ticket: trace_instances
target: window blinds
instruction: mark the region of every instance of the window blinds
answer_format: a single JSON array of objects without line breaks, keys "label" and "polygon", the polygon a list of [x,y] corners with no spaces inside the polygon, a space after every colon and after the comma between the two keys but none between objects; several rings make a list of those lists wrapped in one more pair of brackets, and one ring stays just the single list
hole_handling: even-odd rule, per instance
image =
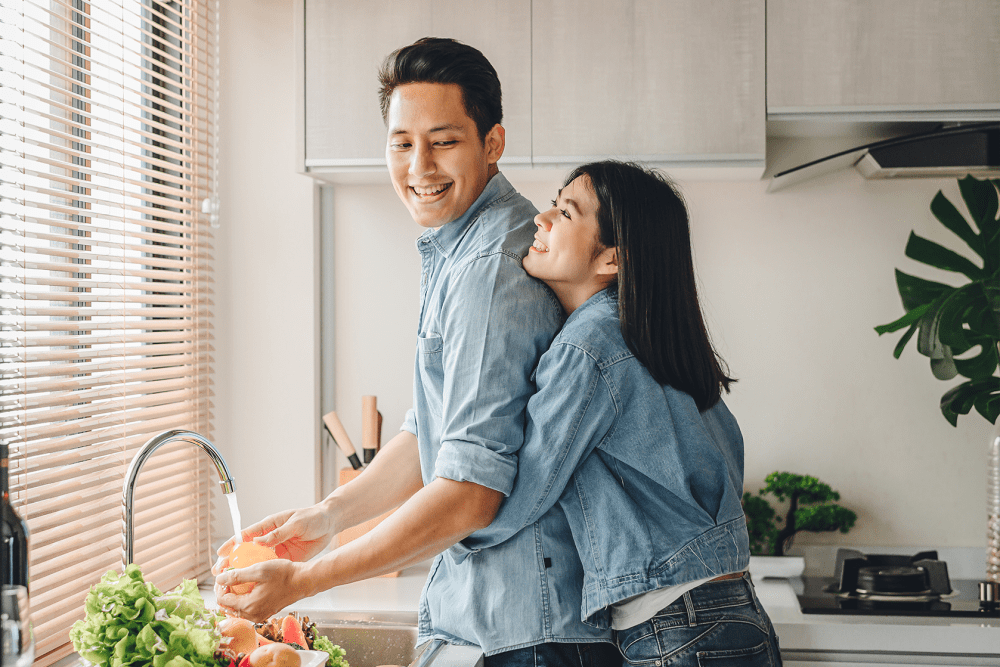
[{"label": "window blinds", "polygon": [[[86,591],[109,569],[121,570],[122,486],[128,462],[146,440],[164,430],[183,427],[210,438],[212,231],[201,205],[214,194],[217,27],[218,2],[206,0],[0,0],[0,407],[0,436],[11,444],[11,499],[30,529],[31,604],[36,640],[36,664],[42,667],[69,653],[68,629],[82,615]],[[159,450],[144,467],[136,493],[136,560],[148,580],[165,590],[184,578],[206,574],[210,561],[210,489],[218,485],[202,451],[179,443]]]}]

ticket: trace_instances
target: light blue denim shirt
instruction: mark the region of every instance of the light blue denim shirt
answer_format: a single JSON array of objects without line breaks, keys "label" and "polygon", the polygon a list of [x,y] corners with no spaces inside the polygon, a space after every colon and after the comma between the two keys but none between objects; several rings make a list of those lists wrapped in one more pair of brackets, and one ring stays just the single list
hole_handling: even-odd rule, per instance
[{"label": "light blue denim shirt", "polygon": [[[420,235],[417,244],[422,264],[418,334],[414,381],[414,405],[401,428],[417,435],[424,484],[437,477],[473,482],[508,494],[512,488],[525,429],[525,406],[534,389],[533,370],[562,323],[563,312],[553,292],[524,272],[521,263],[536,229],[532,221],[537,211],[530,202],[517,193],[501,173],[491,179],[481,195],[461,218]],[[557,508],[517,532],[510,541],[458,563],[451,550],[436,557],[420,600],[418,642],[433,638],[481,646],[488,654],[547,641],[606,641],[610,636],[578,621],[575,612],[581,603],[582,569],[564,513]]]},{"label": "light blue denim shirt", "polygon": [[744,468],[743,441],[737,422],[723,401],[701,413],[690,395],[657,383],[627,347],[620,331],[615,290],[603,290],[575,310],[540,361],[536,377],[538,392],[529,400],[526,439],[520,453],[516,484],[491,526],[468,537],[460,546],[473,558],[514,535],[554,507],[563,509],[584,568],[583,602],[579,616],[599,627],[608,627],[610,605],[659,588],[743,570],[749,562],[749,543],[741,501]]}]

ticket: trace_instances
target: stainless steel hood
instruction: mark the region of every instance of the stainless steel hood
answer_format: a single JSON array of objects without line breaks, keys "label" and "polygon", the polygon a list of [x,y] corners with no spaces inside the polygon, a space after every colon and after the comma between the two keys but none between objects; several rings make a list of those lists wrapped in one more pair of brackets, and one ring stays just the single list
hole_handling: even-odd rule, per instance
[{"label": "stainless steel hood", "polygon": [[775,191],[832,171],[853,166],[866,178],[957,177],[967,175],[1000,177],[1000,122],[995,121],[963,124],[905,123],[889,126],[874,126],[842,136],[824,136],[806,121],[789,131],[776,133],[768,138],[768,170],[764,175],[773,177],[767,191]]}]

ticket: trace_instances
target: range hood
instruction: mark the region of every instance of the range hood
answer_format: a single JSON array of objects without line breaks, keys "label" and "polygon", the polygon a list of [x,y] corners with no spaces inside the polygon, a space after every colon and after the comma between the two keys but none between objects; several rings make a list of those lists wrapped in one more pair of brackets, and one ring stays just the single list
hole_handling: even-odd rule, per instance
[{"label": "range hood", "polygon": [[[791,167],[772,172],[773,178],[767,190],[774,191],[835,170],[853,166],[867,179],[965,176],[966,175],[1000,177],[1000,122],[992,122],[934,126],[920,125],[918,131],[909,131],[897,136],[832,151],[816,159],[806,160]],[[769,146],[769,161],[772,154]]]}]

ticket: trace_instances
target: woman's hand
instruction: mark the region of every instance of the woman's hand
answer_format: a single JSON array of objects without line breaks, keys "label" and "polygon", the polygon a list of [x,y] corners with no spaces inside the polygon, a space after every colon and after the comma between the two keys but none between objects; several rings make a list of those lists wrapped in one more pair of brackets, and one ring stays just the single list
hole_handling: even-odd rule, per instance
[{"label": "woman's hand", "polygon": [[[243,541],[252,540],[262,545],[272,547],[279,558],[300,562],[308,560],[324,549],[334,537],[334,522],[328,509],[323,503],[297,510],[289,510],[272,515],[242,531]],[[228,558],[237,543],[234,536],[221,546],[217,552],[220,557],[211,570],[217,576],[229,567]]]},{"label": "woman's hand", "polygon": [[[257,623],[263,622],[286,607],[312,594],[311,578],[307,572],[308,565],[283,559],[274,559],[240,569],[231,569],[220,574],[216,580],[215,591],[218,605],[224,613],[247,619]],[[254,583],[251,592],[239,595],[230,591],[231,587],[243,583]]]}]

